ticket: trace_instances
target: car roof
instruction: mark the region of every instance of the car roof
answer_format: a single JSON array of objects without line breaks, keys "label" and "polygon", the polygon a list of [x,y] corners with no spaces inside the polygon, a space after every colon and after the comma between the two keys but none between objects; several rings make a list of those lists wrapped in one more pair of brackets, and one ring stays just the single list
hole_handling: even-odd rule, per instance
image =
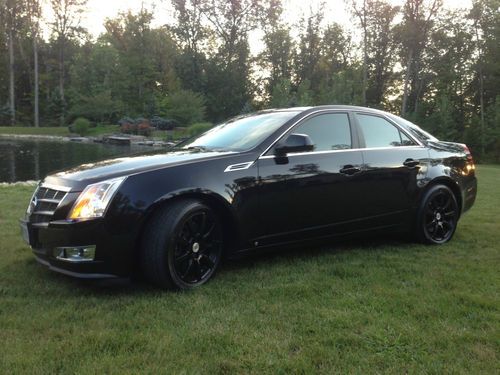
[{"label": "car roof", "polygon": [[322,105],[320,106],[311,106],[295,107],[279,108],[267,109],[260,112],[276,112],[295,111],[300,112],[313,111],[322,109],[327,110],[327,109],[357,111],[362,111],[383,114],[391,114],[388,112],[377,109],[359,106],[347,105]]}]

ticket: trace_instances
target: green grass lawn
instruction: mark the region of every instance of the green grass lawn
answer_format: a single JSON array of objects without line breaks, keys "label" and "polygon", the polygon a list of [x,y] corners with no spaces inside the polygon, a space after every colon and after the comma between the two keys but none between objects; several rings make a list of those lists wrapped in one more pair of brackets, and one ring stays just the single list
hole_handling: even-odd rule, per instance
[{"label": "green grass lawn", "polygon": [[384,373],[405,374],[428,373],[498,373],[500,362],[500,166],[478,166],[479,194],[475,206],[462,219],[454,239],[444,246],[423,246],[388,238],[339,243],[323,248],[309,248],[226,263],[213,281],[193,292],[182,293],[164,292],[142,284],[80,282],[51,272],[35,262],[29,249],[20,239],[17,220],[26,208],[32,189],[28,187],[0,187],[0,373],[121,373],[308,373]]},{"label": "green grass lawn", "polygon": [[17,126],[13,127],[9,126],[0,126],[0,134],[17,135],[36,135],[59,136],[68,136],[70,135],[69,131],[67,127],[41,127],[37,128],[33,127],[27,127]]},{"label": "green grass lawn", "polygon": [[[60,136],[69,136],[70,133],[67,127],[41,127],[37,128],[33,127],[7,127],[3,126],[5,127],[0,127],[0,134],[17,135],[37,135]],[[117,125],[99,125],[94,127],[93,127],[88,130],[87,136],[96,136],[109,134],[118,133],[120,127]]]}]

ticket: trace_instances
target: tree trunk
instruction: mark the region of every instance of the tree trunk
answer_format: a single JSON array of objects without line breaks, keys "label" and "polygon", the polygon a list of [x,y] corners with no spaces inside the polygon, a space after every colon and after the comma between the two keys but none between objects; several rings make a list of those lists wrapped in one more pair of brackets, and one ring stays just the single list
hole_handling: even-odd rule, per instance
[{"label": "tree trunk", "polygon": [[9,29],[8,41],[9,63],[9,107],[11,118],[11,126],[15,126],[16,122],[15,103],[15,74],[14,76],[15,67],[14,52],[13,35],[12,26]]},{"label": "tree trunk", "polygon": [[481,154],[484,158],[485,150],[485,120],[484,99],[484,82],[482,65],[482,61],[480,61],[479,68],[479,72],[480,94],[480,105],[481,127]]},{"label": "tree trunk", "polygon": [[65,76],[64,62],[65,58],[64,50],[65,46],[64,39],[63,39],[60,44],[59,68],[59,88],[61,104],[60,126],[65,126],[65,112],[66,108],[65,101],[65,94],[64,90]]},{"label": "tree trunk", "polygon": [[38,53],[37,34],[35,33],[33,37],[33,42],[34,64],[34,126],[38,128],[39,126],[39,72],[38,57]]},{"label": "tree trunk", "polygon": [[479,34],[479,29],[477,21],[474,25],[476,37],[478,53],[478,61],[479,87],[480,109],[481,131],[481,156],[484,156],[485,150],[485,128],[484,93],[484,88],[483,65],[483,53],[481,45],[481,40]]},{"label": "tree trunk", "polygon": [[365,30],[364,45],[363,68],[363,86],[362,93],[363,105],[366,106],[367,100],[366,94],[367,90],[368,72],[367,62],[368,58],[367,57],[366,32]]},{"label": "tree trunk", "polygon": [[408,89],[411,71],[411,67],[413,62],[413,50],[411,47],[408,52],[408,58],[404,82],[404,88],[402,104],[401,112],[401,116],[405,117],[407,108],[408,94],[409,96]]}]

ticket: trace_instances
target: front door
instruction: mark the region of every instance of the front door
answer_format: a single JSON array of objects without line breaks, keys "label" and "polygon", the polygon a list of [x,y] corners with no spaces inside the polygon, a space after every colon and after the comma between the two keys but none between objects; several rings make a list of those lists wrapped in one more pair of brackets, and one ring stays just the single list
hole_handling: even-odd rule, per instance
[{"label": "front door", "polygon": [[260,216],[258,237],[254,239],[255,244],[264,245],[346,232],[352,222],[359,218],[358,195],[360,195],[358,177],[363,161],[361,152],[357,147],[357,140],[351,126],[349,113],[343,112],[322,112],[308,117],[288,132],[282,139],[293,133],[309,135],[314,144],[314,151],[289,154],[285,157],[275,157],[273,148],[258,159]]}]

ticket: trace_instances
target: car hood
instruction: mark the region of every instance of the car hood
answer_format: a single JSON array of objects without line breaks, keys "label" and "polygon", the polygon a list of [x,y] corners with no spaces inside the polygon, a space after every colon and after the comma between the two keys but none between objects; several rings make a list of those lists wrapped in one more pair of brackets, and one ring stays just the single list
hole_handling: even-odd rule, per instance
[{"label": "car hood", "polygon": [[111,159],[90,163],[80,165],[76,167],[58,172],[46,177],[43,182],[47,184],[68,186],[75,190],[83,189],[86,185],[108,179],[118,177],[130,175],[155,169],[198,161],[205,159],[217,158],[235,153],[228,151],[224,152],[214,151],[186,150],[174,151],[158,153],[152,153]]}]

